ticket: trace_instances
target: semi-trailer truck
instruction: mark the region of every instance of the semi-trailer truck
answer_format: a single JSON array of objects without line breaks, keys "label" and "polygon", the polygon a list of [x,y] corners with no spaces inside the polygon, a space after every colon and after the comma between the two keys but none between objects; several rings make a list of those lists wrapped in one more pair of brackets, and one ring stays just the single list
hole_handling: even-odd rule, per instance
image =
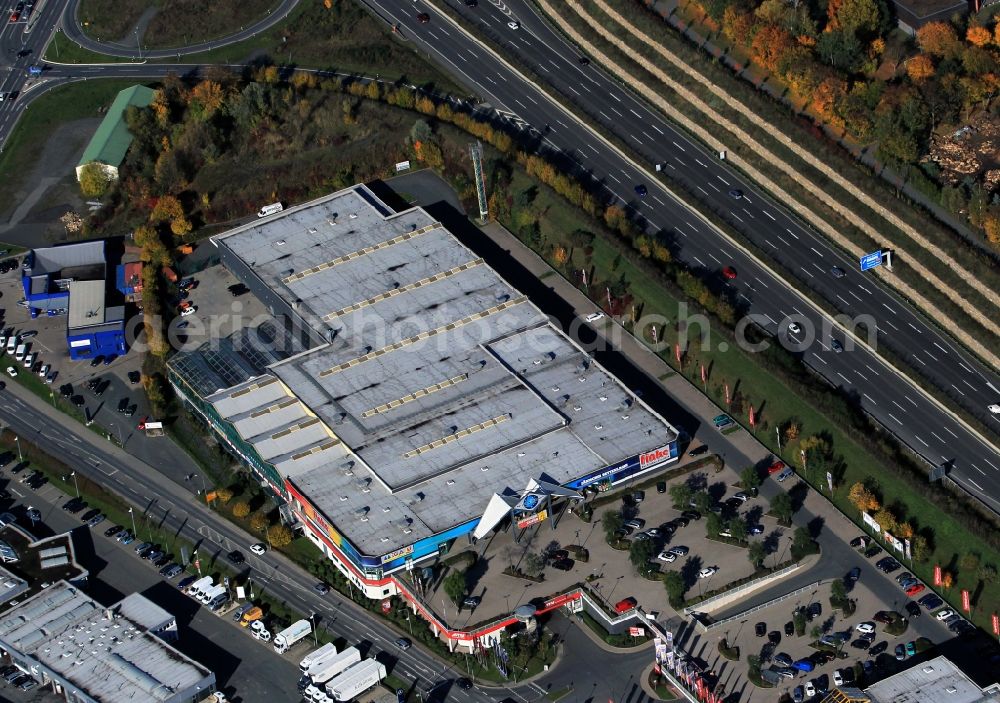
[{"label": "semi-trailer truck", "polygon": [[331,657],[337,655],[337,647],[332,643],[328,643],[309,653],[300,662],[300,670],[303,674],[307,674],[311,666]]},{"label": "semi-trailer truck", "polygon": [[312,666],[307,674],[311,684],[320,689],[336,677],[361,661],[360,651],[354,646],[347,648],[339,654],[332,658]]},{"label": "semi-trailer truck", "polygon": [[349,668],[326,685],[326,692],[336,701],[343,702],[352,700],[360,694],[372,688],[385,678],[386,670],[383,664],[373,659],[367,659]]},{"label": "semi-trailer truck", "polygon": [[311,634],[312,630],[310,621],[304,619],[296,622],[287,628],[278,633],[274,638],[274,648],[277,653],[281,654],[285,652],[300,640]]}]

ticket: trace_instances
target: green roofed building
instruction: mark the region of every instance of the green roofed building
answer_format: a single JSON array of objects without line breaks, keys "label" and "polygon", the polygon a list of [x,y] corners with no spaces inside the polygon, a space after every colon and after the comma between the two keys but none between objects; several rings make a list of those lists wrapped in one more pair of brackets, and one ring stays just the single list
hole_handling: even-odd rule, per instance
[{"label": "green roofed building", "polygon": [[118,179],[118,167],[123,161],[133,138],[128,130],[125,118],[126,109],[130,106],[147,107],[152,101],[155,92],[146,86],[136,85],[123,90],[118,94],[85,150],[76,168],[76,174],[79,182],[83,166],[92,163],[98,163],[111,179]]}]

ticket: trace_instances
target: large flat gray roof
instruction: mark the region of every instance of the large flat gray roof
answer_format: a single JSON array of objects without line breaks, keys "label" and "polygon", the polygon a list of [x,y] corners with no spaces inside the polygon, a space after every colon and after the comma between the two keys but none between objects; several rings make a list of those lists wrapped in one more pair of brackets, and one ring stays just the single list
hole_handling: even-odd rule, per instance
[{"label": "large flat gray roof", "polygon": [[120,605],[106,609],[66,582],[58,582],[4,613],[0,618],[0,640],[21,656],[37,661],[95,699],[112,703],[133,703],[137,700],[152,701],[180,700],[184,692],[194,693],[199,685],[206,694],[214,683],[214,674],[147,631],[145,623],[136,621],[135,616],[145,613],[144,621],[161,620],[165,612],[139,595],[128,596]]},{"label": "large flat gray roof", "polygon": [[876,703],[985,703],[998,700],[995,689],[991,694],[987,694],[953,663],[944,656],[939,656],[924,663],[920,663],[869,686],[865,691]]},{"label": "large flat gray roof", "polygon": [[532,303],[419,207],[386,216],[363,186],[345,190],[215,238],[217,244],[243,260],[265,286],[279,294],[327,342],[270,366],[266,373],[208,397],[222,416],[366,554],[381,555],[479,516],[494,492],[523,489],[528,480],[540,476],[559,484],[673,441],[675,431],[548,320]]},{"label": "large flat gray roof", "polygon": [[[33,249],[34,259],[31,275],[50,274],[58,273],[66,269],[81,267],[103,267],[105,263],[105,242],[99,240],[60,245],[56,246]],[[94,278],[104,276],[99,274]]]}]

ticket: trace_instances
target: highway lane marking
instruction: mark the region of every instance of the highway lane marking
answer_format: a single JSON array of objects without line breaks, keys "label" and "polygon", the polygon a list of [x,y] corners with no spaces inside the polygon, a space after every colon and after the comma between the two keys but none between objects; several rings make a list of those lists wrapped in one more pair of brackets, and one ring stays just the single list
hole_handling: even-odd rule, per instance
[{"label": "highway lane marking", "polygon": [[861,373],[861,372],[856,369],[853,370],[856,374],[867,382],[868,378]]},{"label": "highway lane marking", "polygon": [[619,178],[612,173],[609,172],[607,175],[618,183],[621,184],[622,182]]},{"label": "highway lane marking", "polygon": [[958,436],[946,426],[942,426],[942,428],[956,439],[958,439]]},{"label": "highway lane marking", "polygon": [[495,81],[487,75],[488,76],[483,76],[494,85],[497,85],[496,81]]},{"label": "highway lane marking", "polygon": [[679,144],[675,141],[671,141],[674,145],[675,146],[683,152],[686,152],[686,150]]},{"label": "highway lane marking", "polygon": [[912,358],[918,361],[924,366],[928,365],[921,359],[915,355],[912,355]]},{"label": "highway lane marking", "polygon": [[621,101],[621,99],[617,96],[614,94],[609,92],[608,95],[620,103]]},{"label": "highway lane marking", "polygon": [[632,134],[628,135],[631,137],[640,144],[643,144],[642,140],[637,137],[636,135]]},{"label": "highway lane marking", "polygon": [[699,232],[698,228],[692,223],[689,221],[685,221],[685,225],[686,223],[691,229],[697,233]]},{"label": "highway lane marking", "polygon": [[737,219],[741,222],[744,222],[743,218],[742,218],[734,212],[730,213]]},{"label": "highway lane marking", "polygon": [[721,192],[721,190],[711,182],[707,182],[707,186],[708,185],[718,192],[722,193]]},{"label": "highway lane marking", "polygon": [[[769,315],[770,314],[764,313],[764,314],[764,315],[770,322],[776,326],[779,324]],[[749,301],[749,298],[746,299]],[[743,297],[746,298],[746,296]]]},{"label": "highway lane marking", "polygon": [[846,383],[850,385],[853,385],[849,379],[841,373],[837,371],[837,375],[841,377],[845,382]]},{"label": "highway lane marking", "polygon": [[964,397],[966,394],[953,384],[951,384],[951,387]]},{"label": "highway lane marking", "polygon": [[915,407],[918,407],[917,403],[914,401],[908,396],[904,394],[903,397]]},{"label": "highway lane marking", "polygon": [[984,458],[984,461],[988,464],[994,469],[1000,471],[1000,469],[989,460]]},{"label": "highway lane marking", "polygon": [[600,153],[592,144],[588,143],[587,144],[588,148],[589,148],[596,154],[600,154]]},{"label": "highway lane marking", "polygon": [[962,379],[963,382],[967,385],[975,392],[976,392],[980,389],[978,389],[966,380]]},{"label": "highway lane marking", "polygon": [[681,165],[686,167],[686,163],[681,159],[680,158],[675,156],[674,158],[678,161]]},{"label": "highway lane marking", "polygon": [[795,234],[790,228],[786,228],[786,230],[793,238],[798,239],[799,239],[798,235]]},{"label": "highway lane marking", "polygon": [[821,258],[822,258],[822,254],[814,247],[810,247],[811,251],[812,251],[818,256]]},{"label": "highway lane marking", "polygon": [[975,487],[981,492],[984,492],[983,488],[976,483],[976,482],[971,479],[967,479],[967,481]]},{"label": "highway lane marking", "polygon": [[569,129],[569,126],[562,122],[561,120],[557,119],[556,118],[557,125],[558,123],[561,127]]},{"label": "highway lane marking", "polygon": [[814,276],[813,274],[803,267],[800,266],[800,270],[801,270],[805,273],[811,278],[815,277]]},{"label": "highway lane marking", "polygon": [[707,196],[709,195],[706,190],[699,185],[698,184],[697,188]]},{"label": "highway lane marking", "polygon": [[552,66],[558,69],[560,68],[558,63],[552,59],[549,59],[549,63],[553,65]]},{"label": "highway lane marking", "polygon": [[945,440],[938,435],[933,431],[931,431],[931,435],[936,439],[943,444],[945,443]]},{"label": "highway lane marking", "polygon": [[742,208],[743,210],[749,217],[754,218],[754,215],[746,208]]},{"label": "highway lane marking", "polygon": [[602,111],[599,111],[599,114],[606,119],[606,120],[611,121],[611,118],[607,114]]},{"label": "highway lane marking", "polygon": [[922,333],[920,329],[919,329],[911,323],[909,322],[906,323],[915,331],[919,334],[921,334]]},{"label": "highway lane marking", "polygon": [[515,102],[519,105],[526,110],[528,109],[526,105],[517,98],[514,98],[514,102]]},{"label": "highway lane marking", "polygon": [[966,366],[960,361],[957,363],[967,372],[971,374],[973,371]]},{"label": "highway lane marking", "polygon": [[534,104],[537,105],[539,104],[530,94],[526,93],[523,95]]},{"label": "highway lane marking", "polygon": [[820,266],[814,262],[812,262],[813,266],[822,273],[824,272],[824,269]]},{"label": "highway lane marking", "polygon": [[666,134],[654,124],[650,122],[649,126],[651,127],[656,131],[662,136]]},{"label": "highway lane marking", "polygon": [[614,113],[620,117],[623,117],[623,114],[619,111],[613,107],[610,107],[609,105],[609,109],[611,109]]},{"label": "highway lane marking", "polygon": [[713,254],[708,252],[708,256],[714,261],[721,266],[722,262]]},{"label": "highway lane marking", "polygon": [[863,397],[870,401],[873,404],[877,406],[878,404],[877,402],[865,393],[862,393]]},{"label": "highway lane marking", "polygon": [[863,302],[861,298],[856,294],[852,291],[848,291],[848,293],[857,299],[858,301]]},{"label": "highway lane marking", "polygon": [[666,203],[659,198],[659,197],[654,195],[652,198],[662,206],[666,207]]},{"label": "highway lane marking", "polygon": [[730,185],[728,181],[727,181],[720,175],[716,174],[716,177],[721,181],[727,186],[729,186]]},{"label": "highway lane marking", "polygon": [[642,117],[638,112],[633,109],[630,108],[629,111],[637,117],[641,119],[642,119]]},{"label": "highway lane marking", "polygon": [[933,355],[928,351],[926,349],[922,351],[934,361],[937,362],[940,361]]},{"label": "highway lane marking", "polygon": [[692,258],[700,264],[703,268],[707,268],[706,264],[700,260],[697,256],[693,256]]},{"label": "highway lane marking", "polygon": [[776,221],[776,219],[769,211],[763,210],[762,209],[763,214],[773,220],[771,221]]},{"label": "highway lane marking", "polygon": [[577,95],[581,95],[573,86],[569,85],[566,86],[571,90]]},{"label": "highway lane marking", "polygon": [[865,363],[865,367],[870,371],[877,376],[880,374],[875,370],[875,369],[870,366],[866,364]]},{"label": "highway lane marking", "polygon": [[466,62],[468,62],[468,58],[467,60],[462,54],[458,54],[458,58],[463,61]]},{"label": "highway lane marking", "polygon": [[871,291],[870,291],[866,288],[864,286],[858,285],[859,288],[868,294],[871,295]]},{"label": "highway lane marking", "polygon": [[882,305],[882,306],[886,308],[890,313],[895,315],[896,313],[893,309],[883,302]]},{"label": "highway lane marking", "polygon": [[891,321],[887,320],[885,320],[886,324],[887,324],[894,330],[899,332],[899,328],[894,325]]},{"label": "highway lane marking", "polygon": [[843,302],[845,306],[849,305],[848,301],[838,294],[837,293],[836,297]]},{"label": "highway lane marking", "polygon": [[645,131],[641,132],[650,140],[655,142],[655,138],[647,132]]},{"label": "highway lane marking", "polygon": [[946,349],[936,342],[932,342],[933,345],[946,354],[950,353],[946,350]]},{"label": "highway lane marking", "polygon": [[774,248],[777,248],[777,246],[775,245],[767,239],[764,239],[765,243]]},{"label": "highway lane marking", "polygon": [[930,448],[928,444],[923,438],[918,435],[915,435],[916,439],[922,443],[925,447]]},{"label": "highway lane marking", "polygon": [[906,409],[894,400],[890,401],[897,407],[904,412],[907,412]]},{"label": "highway lane marking", "polygon": [[755,282],[760,284],[761,285],[765,288],[769,288],[769,286],[760,279],[758,278],[754,278]]},{"label": "highway lane marking", "polygon": [[707,165],[702,162],[701,162],[699,158],[695,157],[695,161],[700,165],[706,168],[707,168]]},{"label": "highway lane marking", "polygon": [[974,464],[969,464],[983,475],[985,476],[986,474],[983,470],[976,465]]}]

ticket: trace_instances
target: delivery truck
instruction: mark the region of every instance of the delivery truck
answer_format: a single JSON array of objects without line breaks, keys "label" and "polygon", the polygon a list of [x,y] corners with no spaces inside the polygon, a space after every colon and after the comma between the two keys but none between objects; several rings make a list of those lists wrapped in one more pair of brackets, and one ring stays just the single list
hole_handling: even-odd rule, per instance
[{"label": "delivery truck", "polygon": [[366,659],[348,669],[326,685],[326,692],[336,701],[343,702],[350,701],[362,693],[369,690],[381,682],[386,677],[386,670],[383,664],[373,659]]},{"label": "delivery truck", "polygon": [[277,653],[281,654],[285,652],[298,642],[312,633],[310,621],[304,619],[298,621],[275,635],[274,640],[274,648]]},{"label": "delivery truck", "polygon": [[311,666],[336,655],[338,650],[333,643],[328,643],[309,653],[300,662],[300,670],[303,674],[307,674]]}]

